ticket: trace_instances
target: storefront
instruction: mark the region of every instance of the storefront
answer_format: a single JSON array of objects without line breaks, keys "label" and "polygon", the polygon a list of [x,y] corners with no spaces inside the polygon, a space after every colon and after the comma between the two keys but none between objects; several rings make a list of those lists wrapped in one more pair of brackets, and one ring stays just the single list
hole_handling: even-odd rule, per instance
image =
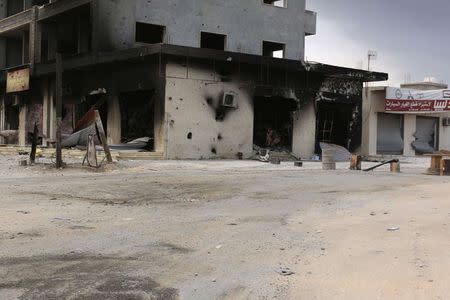
[{"label": "storefront", "polygon": [[410,156],[450,149],[450,91],[446,89],[432,90],[409,89],[388,87],[370,87],[365,90],[363,105],[363,133],[362,154],[371,156],[382,155],[401,155]]}]

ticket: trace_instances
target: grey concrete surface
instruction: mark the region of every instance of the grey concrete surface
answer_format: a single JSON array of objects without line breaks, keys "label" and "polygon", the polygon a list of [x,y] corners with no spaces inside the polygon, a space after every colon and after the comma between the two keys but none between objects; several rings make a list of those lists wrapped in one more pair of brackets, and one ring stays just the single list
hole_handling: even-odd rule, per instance
[{"label": "grey concrete surface", "polygon": [[[348,164],[338,164],[338,171],[321,171],[319,163],[305,163],[305,168],[296,168],[290,164],[274,165],[251,161],[218,161],[124,162],[97,172],[73,167],[60,172],[40,165],[26,168],[18,168],[18,158],[0,156],[0,299],[304,299],[446,299],[450,260],[444,251],[448,247],[450,204],[447,200],[450,179],[421,175],[427,161],[418,160],[402,166],[404,173],[389,174],[387,167],[372,173],[347,171]],[[287,267],[295,274],[284,276],[278,272]],[[396,232],[387,231],[392,227],[399,227]]]},{"label": "grey concrete surface", "polygon": [[304,59],[304,43],[306,34],[316,34],[316,14],[305,10],[305,0],[288,1],[287,8],[282,8],[264,4],[262,0],[230,0],[226,1],[214,0],[196,0],[192,1],[176,0],[165,1],[159,0],[148,1],[142,0],[99,0],[98,9],[97,30],[102,33],[98,38],[98,45],[100,50],[122,49],[135,46],[135,23],[139,22],[165,26],[166,30],[164,42],[169,44],[193,47],[200,47],[200,32],[216,33],[226,35],[226,51],[262,55],[262,40],[286,44],[285,58],[294,59]]}]

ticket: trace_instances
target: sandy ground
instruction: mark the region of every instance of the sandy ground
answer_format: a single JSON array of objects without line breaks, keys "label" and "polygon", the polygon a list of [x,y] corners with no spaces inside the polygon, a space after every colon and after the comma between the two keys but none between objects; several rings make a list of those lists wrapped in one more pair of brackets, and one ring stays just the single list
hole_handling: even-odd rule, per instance
[{"label": "sandy ground", "polygon": [[306,163],[304,168],[296,168],[291,164],[273,165],[250,161],[164,162],[124,162],[97,172],[73,167],[60,172],[40,165],[26,168],[18,167],[18,157],[0,157],[0,299],[307,299],[449,299],[450,257],[447,253],[450,245],[450,178],[423,175],[427,162],[418,158],[402,165],[402,174],[390,174],[387,167],[368,173],[347,170],[348,164],[340,164],[338,171],[321,171],[319,163]]}]

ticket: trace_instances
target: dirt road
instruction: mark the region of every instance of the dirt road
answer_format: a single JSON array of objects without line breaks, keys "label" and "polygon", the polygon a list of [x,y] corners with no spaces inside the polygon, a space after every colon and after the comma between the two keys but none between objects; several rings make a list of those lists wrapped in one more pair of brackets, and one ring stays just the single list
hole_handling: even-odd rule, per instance
[{"label": "dirt road", "polygon": [[63,171],[43,170],[41,166],[20,170],[16,162],[2,158],[0,164],[0,299],[310,299],[448,299],[450,258],[447,254],[450,242],[450,179],[421,175],[421,170],[407,165],[403,174],[391,174],[385,169],[372,173],[362,173],[341,169],[334,172],[322,172],[317,164],[306,164],[304,168],[296,168],[290,165],[277,166],[255,162],[140,162],[122,164],[101,173],[72,169]]}]

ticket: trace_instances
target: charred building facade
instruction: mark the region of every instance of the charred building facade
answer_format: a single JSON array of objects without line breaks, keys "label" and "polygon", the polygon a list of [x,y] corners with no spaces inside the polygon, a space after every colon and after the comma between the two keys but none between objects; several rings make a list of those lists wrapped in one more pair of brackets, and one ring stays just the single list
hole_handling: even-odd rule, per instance
[{"label": "charred building facade", "polygon": [[[0,137],[0,143],[26,145],[36,122],[39,129],[42,145],[51,147],[54,143],[56,131],[55,102],[55,53],[63,55],[63,97],[64,103],[62,129],[64,134],[72,134],[78,121],[94,104],[100,111],[109,142],[116,145],[141,137],[150,137],[151,149],[168,159],[234,158],[239,152],[245,157],[252,156],[254,145],[284,147],[300,157],[308,157],[315,153],[317,142],[324,141],[342,145],[354,151],[361,145],[362,86],[364,82],[387,80],[387,74],[343,68],[304,61],[305,36],[316,34],[316,13],[305,10],[305,1],[205,0],[184,1],[102,0],[14,1],[0,0],[0,65],[2,69],[0,91],[0,132],[18,132]],[[275,143],[268,145],[268,132],[276,132]],[[99,94],[106,94],[106,100],[99,102]]]}]

